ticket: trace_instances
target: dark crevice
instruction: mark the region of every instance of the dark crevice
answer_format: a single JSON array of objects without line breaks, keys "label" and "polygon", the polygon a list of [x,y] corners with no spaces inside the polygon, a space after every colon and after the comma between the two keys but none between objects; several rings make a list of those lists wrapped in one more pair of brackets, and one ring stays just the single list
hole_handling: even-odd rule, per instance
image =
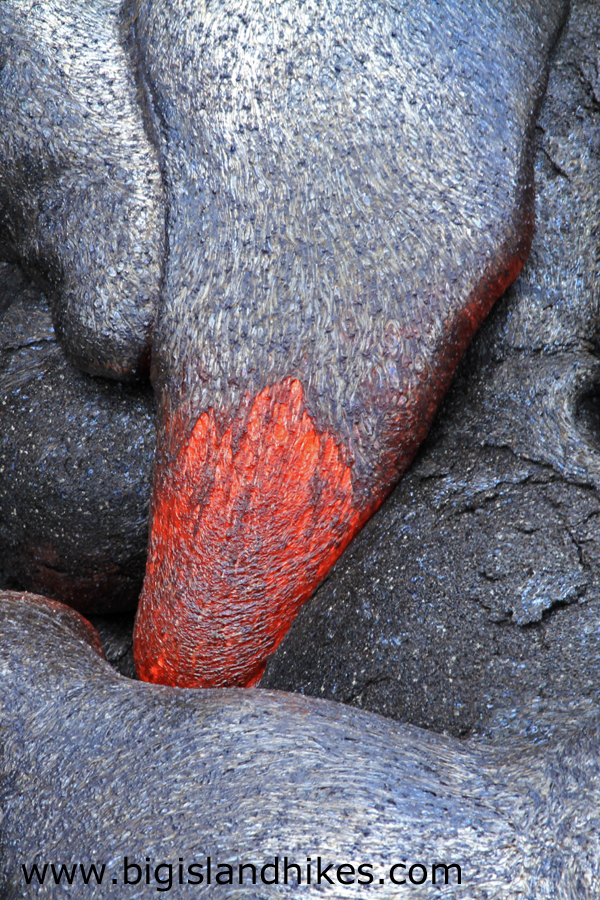
[{"label": "dark crevice", "polygon": [[3,350],[11,352],[15,352],[30,347],[37,347],[42,350],[47,344],[57,344],[56,337],[44,337],[40,338],[38,337],[31,340],[23,340],[23,342],[13,343],[0,347],[0,350]]},{"label": "dark crevice", "polygon": [[542,146],[541,148],[540,148],[549,162],[554,172],[559,176],[564,178],[568,181],[570,181],[570,176],[556,161],[550,154],[546,148]]},{"label": "dark crevice", "polygon": [[595,450],[600,452],[600,385],[595,385],[580,396],[576,403],[575,414],[574,418],[578,429],[582,434],[592,445]]},{"label": "dark crevice", "polygon": [[541,622],[532,624],[540,625],[547,621],[558,611],[572,606],[577,604],[585,593],[585,589],[583,589],[581,596],[577,597],[572,600],[564,600],[556,601],[547,609],[542,612],[542,617]]}]

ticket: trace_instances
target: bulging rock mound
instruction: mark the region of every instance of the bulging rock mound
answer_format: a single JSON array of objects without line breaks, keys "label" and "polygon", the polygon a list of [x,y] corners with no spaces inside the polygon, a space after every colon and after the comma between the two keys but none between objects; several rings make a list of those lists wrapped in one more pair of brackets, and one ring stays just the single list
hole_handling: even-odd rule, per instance
[{"label": "bulging rock mound", "polygon": [[[3,816],[0,843],[0,892],[5,900],[64,897],[66,879],[57,885],[50,866],[66,866],[78,895],[92,898],[154,896],[170,882],[169,896],[187,898],[206,888],[213,896],[269,898],[299,896],[355,897],[359,884],[373,883],[379,896],[396,898],[411,871],[422,897],[438,897],[447,877],[452,897],[485,900],[520,892],[533,899],[592,900],[598,894],[598,834],[594,826],[598,806],[597,711],[593,706],[563,711],[561,729],[537,743],[517,741],[490,747],[436,735],[337,704],[278,692],[231,690],[192,691],[133,682],[118,675],[99,655],[97,634],[76,612],[40,596],[0,593],[0,726],[4,743],[0,766],[0,799]],[[274,865],[279,858],[277,881],[274,867],[265,871],[267,882],[239,887],[239,864]],[[288,885],[283,882],[284,858],[299,865],[303,886],[296,888],[297,873],[290,869]],[[92,863],[104,882],[83,884],[81,866],[88,876]],[[139,868],[140,884],[132,889],[137,870],[127,869],[130,886],[125,888],[124,859]],[[434,863],[454,865],[446,874],[438,867],[436,884],[432,884]],[[212,864],[211,889],[197,877],[208,877],[208,856]],[[45,873],[43,886],[32,872],[34,863]],[[317,879],[317,872],[332,863],[326,878]],[[573,791],[572,772],[577,771],[577,789]]]},{"label": "bulging rock mound", "polygon": [[546,80],[549,57],[567,9],[565,2],[379,2],[344,0],[303,4],[257,0],[203,6],[188,0],[167,4],[134,0],[133,40],[156,117],[166,189],[168,254],[153,347],[153,380],[159,400],[159,429],[148,568],[136,623],[135,660],[142,679],[183,686],[254,685],[300,608],[405,471],[427,432],[466,346],[496,300],[519,272],[529,251],[533,227],[532,135]]}]

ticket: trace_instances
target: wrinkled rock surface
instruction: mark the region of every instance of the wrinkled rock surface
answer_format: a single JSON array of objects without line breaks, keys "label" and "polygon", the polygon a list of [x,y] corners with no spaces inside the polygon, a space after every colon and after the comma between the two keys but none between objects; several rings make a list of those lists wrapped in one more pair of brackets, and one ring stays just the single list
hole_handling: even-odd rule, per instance
[{"label": "wrinkled rock surface", "polygon": [[132,380],[148,372],[153,328],[159,299],[164,251],[164,199],[158,156],[148,132],[143,93],[125,36],[124,5],[120,0],[70,0],[66,3],[4,0],[0,8],[0,259],[18,263],[45,291],[51,301],[55,326],[69,358],[87,372]]},{"label": "wrinkled rock surface", "polygon": [[[369,863],[377,896],[396,899],[406,889],[390,883],[389,870],[393,862],[425,864],[427,883],[413,891],[415,896],[488,900],[520,894],[534,900],[594,900],[598,896],[600,847],[596,822],[599,799],[598,712],[594,704],[564,711],[560,729],[529,742],[516,740],[497,746],[458,741],[333,703],[276,692],[231,690],[191,691],[132,682],[117,675],[98,655],[97,634],[73,611],[38,597],[1,593],[0,598],[0,727],[4,748],[0,763],[0,893],[5,900],[64,897],[66,888],[49,878],[33,891],[23,883],[22,864],[106,865],[104,883],[83,885],[78,870],[75,895],[93,898],[155,896],[166,885],[167,868],[160,869],[161,888],[155,880],[132,889],[123,886],[123,856],[154,873],[159,862],[172,865],[171,897],[192,897],[207,886],[178,884],[178,863],[201,862],[206,877],[206,856],[214,860],[210,896],[267,898],[297,896],[356,897],[358,884],[341,885],[336,865]],[[278,884],[239,887],[214,883],[219,863],[228,863],[237,877],[239,863],[272,863],[275,856],[299,862],[305,877],[307,858],[314,864],[312,885]],[[430,884],[433,861],[460,864],[461,884],[456,884],[456,870],[449,873],[449,887]],[[332,883],[315,883],[318,859],[334,863]]]},{"label": "wrinkled rock surface", "polygon": [[556,53],[536,133],[537,230],[531,256],[520,278],[498,303],[471,346],[425,445],[408,474],[302,611],[269,663],[261,685],[330,698],[440,731],[462,734],[488,728],[499,708],[516,709],[524,702],[559,703],[596,694],[600,683],[600,365],[597,358],[600,244],[600,8],[596,3],[577,0]]}]

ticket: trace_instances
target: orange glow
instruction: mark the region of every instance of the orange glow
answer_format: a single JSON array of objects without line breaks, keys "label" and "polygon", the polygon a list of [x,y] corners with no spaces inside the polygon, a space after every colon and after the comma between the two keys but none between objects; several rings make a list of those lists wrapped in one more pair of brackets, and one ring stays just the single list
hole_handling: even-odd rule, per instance
[{"label": "orange glow", "polygon": [[[135,657],[139,675],[143,680],[188,687],[251,686],[261,678],[267,658],[280,643],[298,611],[375,508],[375,503],[360,512],[353,491],[351,472],[337,440],[328,432],[318,432],[306,409],[301,382],[290,379],[266,389],[242,407],[220,439],[212,409],[200,416],[187,443],[177,452],[175,462],[157,471],[148,567],[136,622]],[[168,446],[183,424],[172,420],[163,431]]]}]

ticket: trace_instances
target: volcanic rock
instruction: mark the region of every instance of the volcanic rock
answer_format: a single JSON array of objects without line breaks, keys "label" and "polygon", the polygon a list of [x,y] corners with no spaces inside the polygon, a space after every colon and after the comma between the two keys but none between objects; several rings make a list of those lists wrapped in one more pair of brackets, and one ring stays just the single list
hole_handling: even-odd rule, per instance
[{"label": "volcanic rock", "polygon": [[149,505],[155,437],[155,405],[151,386],[124,385],[86,375],[68,361],[57,341],[45,296],[13,265],[0,262],[0,569],[11,584],[46,594],[87,613],[116,612],[135,608],[142,582],[146,558]]},{"label": "volcanic rock", "polygon": [[498,296],[517,275],[529,251],[533,226],[532,137],[551,50],[565,16],[567,0],[399,2],[237,0],[205,5],[189,0],[74,3],[6,0],[0,4],[0,253],[29,272],[51,296],[54,320],[69,357],[88,371],[126,379],[145,373],[152,345],[152,378],[159,400],[158,445],[149,558],[135,634],[136,665],[143,679],[189,686],[255,684],[300,607],[409,465],[435,414],[466,345]]},{"label": "volcanic rock", "polygon": [[557,50],[536,134],[537,231],[529,263],[485,323],[465,358],[430,435],[411,470],[304,609],[269,664],[261,685],[327,697],[420,725],[457,734],[494,730],[525,704],[564,704],[596,695],[600,682],[600,369],[598,358],[598,265],[600,258],[600,8],[596,3],[577,0]]},{"label": "volcanic rock", "polygon": [[159,430],[149,560],[135,631],[136,666],[143,679],[184,686],[252,685],[260,678],[267,656],[280,642],[298,610],[407,467],[426,434],[465,347],[498,296],[517,275],[529,251],[533,221],[531,137],[546,78],[548,57],[567,9],[564,2],[351,2],[237,2],[207,6],[188,0],[166,4],[134,0],[133,40],[153,104],[169,209],[164,290],[153,343],[153,381],[159,398]]},{"label": "volcanic rock", "polygon": [[89,373],[129,379],[148,373],[152,334],[159,296],[164,249],[164,197],[157,153],[145,129],[143,94],[127,44],[120,0],[75,0],[38,3],[33,0],[8,0],[0,6],[0,259],[17,262],[46,292],[52,303],[54,323],[69,358]]},{"label": "volcanic rock", "polygon": [[[447,890],[456,898],[485,900],[519,894],[535,900],[596,900],[598,888],[600,849],[596,822],[598,803],[598,713],[595,704],[564,711],[556,734],[490,747],[436,735],[329,702],[275,692],[228,690],[192,691],[133,682],[119,676],[99,656],[97,634],[75,611],[32,595],[0,594],[0,728],[4,742],[0,766],[0,802],[3,814],[0,838],[0,893],[5,900],[73,895],[97,898],[149,897],[167,889],[172,897],[197,896],[200,873],[207,878],[207,857],[211,857],[212,885],[200,884],[216,897],[330,896],[336,900],[356,895],[357,883],[372,878],[379,896],[398,898],[400,889],[389,876],[424,884],[414,895],[433,897]],[[259,883],[236,887],[242,863],[255,864]],[[297,888],[294,869],[283,884],[284,860],[301,865],[302,886]],[[72,874],[74,889],[54,880],[51,864]],[[461,866],[461,884],[457,884],[457,868],[448,870],[448,889],[440,863]],[[92,863],[103,884],[93,876],[83,888],[82,871],[89,875]],[[130,886],[138,877],[138,887],[124,887],[125,856]],[[42,886],[32,871],[33,864],[46,875]],[[326,879],[316,873],[332,863]],[[431,884],[434,863],[438,863],[436,885]],[[305,884],[308,861],[313,879]]]}]

